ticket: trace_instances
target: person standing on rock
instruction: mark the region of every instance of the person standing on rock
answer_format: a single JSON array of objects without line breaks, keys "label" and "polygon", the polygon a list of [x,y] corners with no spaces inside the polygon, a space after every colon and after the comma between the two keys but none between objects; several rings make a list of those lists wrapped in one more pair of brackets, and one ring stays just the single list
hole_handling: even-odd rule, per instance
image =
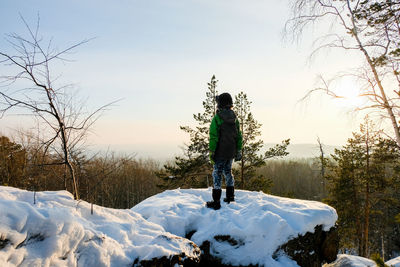
[{"label": "person standing on rock", "polygon": [[237,161],[241,160],[242,140],[242,134],[240,130],[240,124],[232,108],[233,104],[232,98],[229,93],[223,93],[216,97],[217,107],[217,112],[212,121],[210,126],[209,135],[210,135],[209,146],[210,153],[209,154],[210,161],[213,165],[213,185],[212,196],[213,200],[206,203],[207,208],[212,208],[216,210],[220,209],[222,175],[224,175],[226,184],[226,198],[223,200],[228,203],[234,201],[234,178],[232,174],[232,168],[233,158]]}]

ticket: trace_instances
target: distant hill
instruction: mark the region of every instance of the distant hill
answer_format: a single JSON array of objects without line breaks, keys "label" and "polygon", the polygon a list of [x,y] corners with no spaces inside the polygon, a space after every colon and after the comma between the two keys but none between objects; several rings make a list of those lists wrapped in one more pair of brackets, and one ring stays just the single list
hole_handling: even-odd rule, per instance
[{"label": "distant hill", "polygon": [[[288,158],[308,158],[319,157],[320,155],[320,150],[318,144],[291,144],[288,146],[288,150],[289,154]],[[340,146],[323,145],[323,149],[326,156],[328,156],[334,153],[334,149],[336,148],[340,148]],[[268,144],[267,143],[266,148],[267,149],[274,146],[276,144]]]},{"label": "distant hill", "polygon": [[[151,158],[162,161],[175,158],[174,156],[182,154],[181,146],[178,146],[174,144],[161,144],[163,145],[152,144],[148,145],[122,144],[112,145],[94,145],[89,148],[90,151],[96,152],[100,151],[104,153],[108,151],[110,152],[114,152],[118,154],[130,155],[135,156],[139,158]],[[289,156],[285,158],[293,159],[298,158],[309,158],[318,157],[320,154],[319,148],[317,144],[290,144],[288,148]],[[333,153],[335,148],[340,148],[339,146],[323,145],[324,151],[327,156]],[[270,143],[265,145],[265,150],[276,145],[277,144]]]}]

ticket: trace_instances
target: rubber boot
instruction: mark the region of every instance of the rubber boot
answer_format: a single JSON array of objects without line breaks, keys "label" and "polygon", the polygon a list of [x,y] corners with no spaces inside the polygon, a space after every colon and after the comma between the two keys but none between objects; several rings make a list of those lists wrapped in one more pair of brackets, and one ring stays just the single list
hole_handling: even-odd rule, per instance
[{"label": "rubber boot", "polygon": [[227,186],[226,189],[226,196],[223,201],[228,203],[229,204],[230,202],[234,202],[235,201],[234,196],[234,186]]},{"label": "rubber boot", "polygon": [[220,201],[222,190],[220,189],[213,189],[212,191],[212,195],[213,201],[210,201],[206,203],[206,206],[209,208],[213,208],[211,209],[217,210],[221,208]]}]

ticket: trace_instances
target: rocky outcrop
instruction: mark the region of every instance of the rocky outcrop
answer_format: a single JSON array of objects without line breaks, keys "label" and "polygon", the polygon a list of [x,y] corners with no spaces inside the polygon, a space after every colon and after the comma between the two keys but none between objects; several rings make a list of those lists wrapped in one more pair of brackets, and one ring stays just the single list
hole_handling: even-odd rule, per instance
[{"label": "rocky outcrop", "polygon": [[148,221],[160,225],[166,232],[189,239],[201,248],[201,253],[199,266],[265,266],[270,267],[321,266],[321,263],[335,261],[338,248],[336,230],[324,231],[322,229],[330,229],[336,225],[337,213],[333,208],[320,202],[284,198],[251,191],[239,190],[235,191],[236,201],[230,204],[222,203],[221,209],[217,211],[205,208],[205,203],[210,199],[211,189],[177,189],[163,192],[144,201],[131,209],[140,214]]},{"label": "rocky outcrop", "polygon": [[1,237],[0,238],[0,250],[7,246],[10,242],[11,241],[5,238]]},{"label": "rocky outcrop", "polygon": [[336,230],[324,231],[333,228],[337,219],[337,213],[333,208],[319,202],[284,198],[257,192],[239,190],[235,191],[236,203],[221,203],[221,209],[217,211],[205,207],[206,201],[210,199],[211,189],[180,189],[165,191],[140,203],[130,210],[122,210],[96,207],[96,214],[91,214],[91,204],[83,201],[76,202],[68,192],[39,192],[40,200],[39,205],[33,205],[26,199],[31,199],[31,192],[0,186],[0,209],[3,213],[0,217],[0,266],[40,265],[85,266],[255,266],[277,267],[318,266],[322,263],[336,259],[338,241]]},{"label": "rocky outcrop", "polygon": [[[278,255],[284,253],[299,264],[297,265],[304,267],[319,267],[324,263],[330,263],[336,260],[339,247],[339,239],[337,229],[335,226],[328,231],[324,231],[321,225],[317,225],[313,234],[309,232],[304,235],[300,235],[290,240],[286,243],[278,248],[274,254],[274,258],[278,258]],[[233,267],[232,265],[223,264],[221,259],[211,253],[211,241],[206,241],[200,246],[202,253],[200,257],[200,261],[197,266]],[[223,242],[237,248],[244,245],[243,240],[238,240],[228,235],[216,235],[212,241]],[[186,237],[189,238],[193,235],[193,232],[189,232]],[[246,267],[254,267],[259,265],[246,265]]]},{"label": "rocky outcrop", "polygon": [[[194,267],[199,265],[200,261],[201,251],[199,247],[193,242],[187,239],[182,237],[174,236],[160,235],[155,239],[170,242],[174,240],[178,242],[186,243],[186,248],[179,254],[167,256],[160,257],[156,257],[149,260],[141,260],[138,258],[134,261],[133,266],[148,267],[154,267],[181,266]],[[191,253],[185,253],[185,250]],[[159,242],[155,241],[156,245]]]},{"label": "rocky outcrop", "polygon": [[[214,256],[210,253],[211,247],[211,245],[209,241],[205,241],[200,247],[202,251],[202,254],[200,258],[200,262],[198,266],[201,267],[207,267],[211,266],[216,267],[255,267],[259,265],[245,265],[247,266],[239,265],[235,265],[235,266],[227,264],[223,264],[221,259],[215,256]],[[213,239],[217,240],[230,243],[232,246],[236,246],[240,243],[234,239],[229,236],[217,236]]]},{"label": "rocky outcrop", "polygon": [[339,250],[339,238],[337,228],[333,227],[328,231],[324,231],[321,225],[317,225],[315,229],[314,233],[307,232],[305,235],[302,235],[290,240],[285,244],[279,247],[277,251],[274,253],[274,257],[283,252],[298,263],[297,264],[303,267],[320,267],[324,263],[329,263],[335,261]]}]

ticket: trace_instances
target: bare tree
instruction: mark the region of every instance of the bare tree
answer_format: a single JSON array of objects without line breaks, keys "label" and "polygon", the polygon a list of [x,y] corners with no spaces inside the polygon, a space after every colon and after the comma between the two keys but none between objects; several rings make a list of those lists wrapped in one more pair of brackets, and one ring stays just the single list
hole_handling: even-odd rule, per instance
[{"label": "bare tree", "polygon": [[[324,151],[323,145],[320,140],[318,136],[317,138],[317,141],[319,149],[320,154],[319,159],[321,166],[321,175],[323,182],[325,179],[325,175],[326,163],[326,159]],[[324,186],[325,188],[325,184],[324,182]]]},{"label": "bare tree", "polygon": [[103,106],[92,112],[85,111],[85,104],[78,102],[75,92],[71,91],[72,86],[57,86],[58,77],[53,75],[51,71],[57,62],[63,62],[68,61],[64,57],[75,48],[90,41],[85,40],[60,50],[56,49],[51,40],[47,41],[39,34],[40,19],[38,17],[36,26],[32,29],[22,16],[21,18],[27,30],[27,37],[14,33],[5,36],[13,52],[6,52],[0,51],[0,61],[4,66],[4,72],[9,72],[0,76],[0,119],[11,109],[23,110],[29,114],[35,116],[46,129],[47,138],[42,143],[45,152],[51,152],[59,155],[60,161],[43,163],[47,165],[64,165],[71,181],[72,189],[75,198],[79,200],[78,182],[71,156],[72,152],[84,139],[89,129],[109,104]]},{"label": "bare tree", "polygon": [[[367,86],[361,88],[361,96],[366,98],[369,102],[361,109],[372,109],[378,112],[390,120],[394,133],[394,138],[400,147],[400,130],[398,120],[400,113],[400,78],[399,74],[400,44],[400,3],[396,1],[388,1],[382,0],[372,1],[350,0],[292,0],[292,18],[286,23],[286,32],[295,37],[299,37],[308,25],[326,26],[325,35],[321,36],[315,40],[318,45],[314,52],[324,48],[337,48],[349,51],[358,51],[365,62],[365,68],[360,68],[361,72],[353,73],[358,77],[366,81]],[[322,90],[334,97],[338,97],[324,80],[324,86],[310,91]]]}]

